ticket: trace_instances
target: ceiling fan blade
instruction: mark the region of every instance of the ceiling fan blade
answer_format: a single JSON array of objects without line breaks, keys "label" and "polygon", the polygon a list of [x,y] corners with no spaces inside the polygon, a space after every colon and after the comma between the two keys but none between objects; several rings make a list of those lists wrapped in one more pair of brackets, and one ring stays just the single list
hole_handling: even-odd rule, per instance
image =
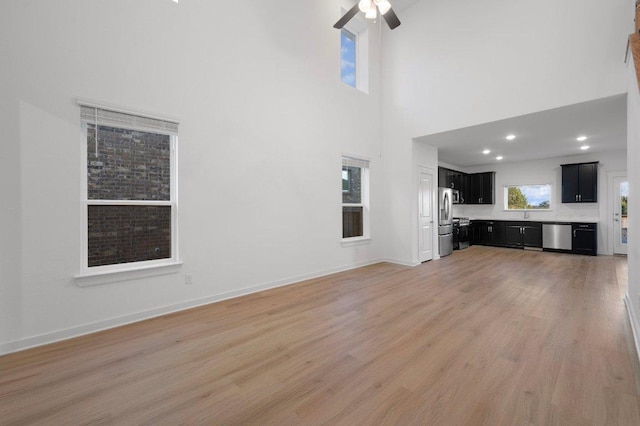
[{"label": "ceiling fan blade", "polygon": [[391,7],[383,16],[390,29],[392,30],[399,26],[401,23],[399,19]]},{"label": "ceiling fan blade", "polygon": [[356,3],[356,5],[351,9],[347,12],[346,11],[345,15],[336,22],[333,27],[339,29],[343,28],[358,12],[359,10],[358,3]]}]

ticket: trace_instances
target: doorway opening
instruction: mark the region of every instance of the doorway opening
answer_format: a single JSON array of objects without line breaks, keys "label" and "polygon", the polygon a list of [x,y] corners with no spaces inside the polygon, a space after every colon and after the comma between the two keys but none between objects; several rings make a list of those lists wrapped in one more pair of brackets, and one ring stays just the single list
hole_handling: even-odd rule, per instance
[{"label": "doorway opening", "polygon": [[628,239],[628,180],[626,176],[615,176],[613,179],[613,230],[614,238],[613,253],[619,255],[627,255]]}]

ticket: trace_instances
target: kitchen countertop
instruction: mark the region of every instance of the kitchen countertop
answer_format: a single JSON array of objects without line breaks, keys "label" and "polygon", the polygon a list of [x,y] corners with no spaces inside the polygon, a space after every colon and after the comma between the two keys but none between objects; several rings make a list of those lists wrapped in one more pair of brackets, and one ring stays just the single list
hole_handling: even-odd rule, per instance
[{"label": "kitchen countertop", "polygon": [[587,218],[582,218],[578,219],[572,218],[560,218],[544,220],[540,219],[524,218],[519,219],[507,218],[508,219],[500,218],[474,217],[468,218],[472,221],[491,221],[514,222],[533,222],[554,224],[555,223],[599,223],[599,220],[595,220]]}]

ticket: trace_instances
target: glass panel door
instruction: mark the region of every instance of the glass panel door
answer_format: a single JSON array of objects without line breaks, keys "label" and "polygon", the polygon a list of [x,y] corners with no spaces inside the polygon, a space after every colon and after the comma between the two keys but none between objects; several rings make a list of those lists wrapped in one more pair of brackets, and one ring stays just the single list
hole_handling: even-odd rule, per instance
[{"label": "glass panel door", "polygon": [[627,254],[628,234],[628,182],[626,177],[616,177],[614,180],[614,254]]}]

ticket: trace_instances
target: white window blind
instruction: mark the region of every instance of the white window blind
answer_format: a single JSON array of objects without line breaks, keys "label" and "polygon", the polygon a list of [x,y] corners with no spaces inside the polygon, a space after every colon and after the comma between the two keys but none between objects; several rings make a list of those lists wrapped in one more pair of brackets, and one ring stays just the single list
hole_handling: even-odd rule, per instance
[{"label": "white window blind", "polygon": [[369,168],[369,161],[367,160],[356,158],[355,157],[343,156],[342,159],[342,165],[345,167]]},{"label": "white window blind", "polygon": [[178,135],[178,122],[142,116],[114,110],[87,105],[85,105],[79,102],[81,106],[81,120],[88,123],[123,128],[147,131],[158,132],[165,134]]}]

